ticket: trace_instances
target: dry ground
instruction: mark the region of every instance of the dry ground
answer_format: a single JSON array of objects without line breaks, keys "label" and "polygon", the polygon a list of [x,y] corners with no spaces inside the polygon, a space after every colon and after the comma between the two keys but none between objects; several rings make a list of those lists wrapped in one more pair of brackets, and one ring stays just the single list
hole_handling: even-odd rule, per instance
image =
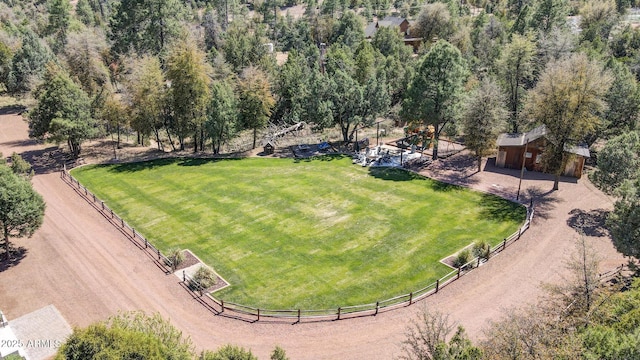
[{"label": "dry ground", "polygon": [[[612,209],[612,200],[593,187],[586,179],[562,181],[559,191],[549,193],[553,183],[547,175],[527,173],[523,186],[525,197],[536,196],[537,212],[531,229],[516,243],[482,267],[416,305],[373,316],[347,320],[299,324],[283,323],[249,323],[213,314],[192,298],[173,275],[166,275],[61,180],[58,173],[47,170],[46,163],[56,154],[27,137],[27,126],[18,115],[0,113],[0,150],[6,157],[15,151],[40,164],[33,185],[45,198],[47,206],[43,227],[30,239],[17,239],[14,244],[25,248],[24,256],[9,267],[0,267],[0,308],[10,320],[53,303],[72,326],[85,326],[123,310],[140,309],[149,312],[158,312],[191,337],[197,349],[214,349],[226,343],[232,343],[249,348],[263,360],[276,345],[282,346],[292,359],[389,359],[398,354],[408,321],[425,306],[448,313],[465,327],[472,338],[479,339],[487,321],[501,317],[502,309],[535,300],[541,294],[540,283],[559,281],[564,270],[563,262],[573,250],[577,226],[587,222],[588,239],[602,255],[602,269],[611,269],[624,261],[612,246],[609,238],[597,221],[602,210]],[[488,164],[482,173],[474,173],[475,163],[463,154],[433,165],[425,174],[441,179],[513,197],[518,185],[518,171],[499,170]]]}]

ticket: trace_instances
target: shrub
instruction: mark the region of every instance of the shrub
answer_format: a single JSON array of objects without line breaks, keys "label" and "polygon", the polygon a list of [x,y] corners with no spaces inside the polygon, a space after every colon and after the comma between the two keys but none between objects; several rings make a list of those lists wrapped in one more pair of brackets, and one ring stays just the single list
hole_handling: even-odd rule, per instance
[{"label": "shrub", "polygon": [[491,246],[486,241],[482,240],[479,240],[474,243],[473,248],[473,255],[474,257],[478,257],[485,260],[489,259],[491,252]]},{"label": "shrub", "polygon": [[[215,272],[210,268],[206,266],[201,266],[196,272],[192,278],[198,284],[203,288],[201,289],[207,289],[217,284],[217,276]],[[197,289],[197,285],[192,283],[193,288]]]},{"label": "shrub", "polygon": [[286,355],[286,351],[279,346],[276,346],[272,353],[271,352],[270,360],[289,360],[289,359]]},{"label": "shrub", "polygon": [[472,259],[470,250],[468,249],[463,249],[463,250],[459,252],[454,261],[453,264],[454,267],[459,268],[461,267],[467,263]]},{"label": "shrub", "polygon": [[185,256],[182,250],[178,248],[171,248],[168,252],[167,257],[171,262],[170,266],[175,270],[180,264],[184,262],[185,258]]},{"label": "shrub", "polygon": [[230,345],[225,345],[217,350],[216,352],[208,351],[203,352],[200,358],[203,360],[257,360],[257,358],[252,354],[250,350],[247,350],[241,347]]}]

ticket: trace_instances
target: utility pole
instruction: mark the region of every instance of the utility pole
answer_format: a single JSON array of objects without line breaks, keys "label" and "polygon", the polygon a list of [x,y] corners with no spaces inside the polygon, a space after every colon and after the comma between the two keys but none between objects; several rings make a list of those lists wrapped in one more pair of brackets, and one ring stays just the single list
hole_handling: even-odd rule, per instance
[{"label": "utility pole", "polygon": [[524,173],[525,167],[526,158],[528,147],[528,140],[526,137],[525,142],[525,148],[523,156],[522,166],[521,171],[517,193],[516,200],[517,202],[519,199],[520,192],[521,188],[521,185]]}]

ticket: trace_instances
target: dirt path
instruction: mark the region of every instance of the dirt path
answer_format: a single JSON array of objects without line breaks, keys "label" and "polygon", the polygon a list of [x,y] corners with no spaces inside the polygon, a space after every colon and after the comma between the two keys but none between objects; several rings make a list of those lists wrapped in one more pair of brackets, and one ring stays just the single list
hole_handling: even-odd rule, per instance
[{"label": "dirt path", "polygon": [[[292,359],[389,359],[398,354],[407,323],[424,306],[440,309],[464,325],[473,338],[481,338],[481,330],[488,320],[498,318],[503,308],[535,300],[540,293],[539,284],[544,281],[558,281],[563,270],[562,262],[572,250],[577,233],[569,224],[581,220],[569,213],[586,212],[598,209],[610,209],[613,203],[584,179],[576,182],[561,182],[559,191],[544,195],[538,203],[533,227],[515,244],[485,265],[417,305],[369,317],[340,321],[298,324],[284,323],[249,323],[214,315],[197,302],[180,285],[174,276],[164,274],[140,251],[59,178],[59,174],[54,172],[35,175],[33,185],[45,198],[47,206],[43,227],[30,239],[17,239],[14,244],[26,248],[25,256],[14,266],[0,269],[0,308],[10,320],[53,303],[72,326],[85,326],[92,322],[104,319],[120,310],[140,309],[149,312],[158,312],[191,337],[198,349],[213,349],[228,342],[251,349],[260,359],[267,359],[270,351],[277,345],[281,345]],[[515,194],[519,173],[511,171],[496,172],[490,165],[482,174],[471,174],[474,165],[462,156],[459,160],[426,172],[435,177],[506,195]],[[0,151],[7,156],[14,151],[27,154],[34,159],[47,158],[43,154],[43,146],[27,139],[27,126],[17,115],[0,115]],[[589,239],[602,255],[604,270],[619,265],[623,262],[597,224],[587,229],[591,235]],[[552,183],[545,175],[528,173],[523,184],[524,193],[539,196],[551,188]],[[462,172],[453,167],[464,167]]]}]

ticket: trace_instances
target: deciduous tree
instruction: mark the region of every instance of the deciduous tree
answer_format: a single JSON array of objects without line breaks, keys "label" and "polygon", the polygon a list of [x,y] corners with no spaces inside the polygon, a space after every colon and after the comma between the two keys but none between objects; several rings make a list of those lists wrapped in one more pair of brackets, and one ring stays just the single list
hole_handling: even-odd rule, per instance
[{"label": "deciduous tree", "polygon": [[520,118],[520,113],[523,103],[523,99],[526,93],[526,89],[533,79],[534,66],[535,46],[534,42],[528,37],[517,34],[513,34],[510,42],[506,45],[496,66],[499,75],[504,88],[508,96],[508,102],[510,113],[510,131],[517,133],[519,129],[519,124],[523,122]]},{"label": "deciduous tree", "polygon": [[611,83],[611,78],[602,68],[599,64],[588,59],[585,55],[578,54],[569,58],[550,63],[541,76],[537,85],[532,91],[527,103],[528,113],[534,122],[545,125],[547,132],[546,136],[547,144],[542,159],[547,171],[554,173],[555,179],[553,189],[557,190],[560,176],[570,156],[566,150],[581,143],[586,135],[594,132],[597,128],[601,121],[601,115],[606,106],[604,99]]},{"label": "deciduous tree", "polygon": [[402,350],[403,354],[398,358],[409,360],[480,360],[482,357],[482,351],[473,345],[466,335],[464,330],[460,325],[451,339],[447,344],[447,338],[453,330],[454,326],[449,319],[449,316],[436,311],[430,311],[425,308],[407,329],[406,338],[403,342]]},{"label": "deciduous tree", "polygon": [[194,358],[193,347],[189,339],[184,339],[181,332],[168,322],[158,315],[148,316],[141,312],[132,312],[117,315],[104,322],[93,324],[86,328],[75,330],[60,348],[56,356],[56,360],[89,359],[166,359],[189,360]]},{"label": "deciduous tree", "polygon": [[245,128],[253,130],[253,143],[252,148],[256,148],[257,133],[258,129],[265,128],[271,115],[272,109],[275,104],[275,100],[271,92],[269,82],[264,72],[256,68],[251,67],[244,70],[238,83],[239,103],[239,110],[241,122]]},{"label": "deciduous tree", "polygon": [[110,74],[103,57],[109,50],[102,33],[91,30],[87,30],[82,32],[71,33],[68,37],[69,40],[63,51],[63,57],[67,65],[70,76],[92,97],[96,96],[101,92],[110,90]]},{"label": "deciduous tree", "polygon": [[441,2],[436,2],[434,3],[426,3],[423,7],[416,21],[411,28],[411,32],[412,36],[423,38],[425,42],[431,42],[436,36],[439,38],[446,38],[452,30],[451,15],[446,5]]},{"label": "deciduous tree", "polygon": [[205,360],[257,360],[257,357],[254,356],[251,351],[245,349],[241,347],[232,345],[225,345],[214,352],[210,351],[206,351],[201,354],[200,359]]},{"label": "deciduous tree", "polygon": [[189,133],[193,134],[194,152],[204,149],[204,130],[203,125],[206,119],[206,108],[209,102],[210,91],[209,87],[210,79],[208,75],[211,71],[205,60],[205,54],[191,43],[186,42],[177,45],[168,56],[167,78],[171,83],[170,93],[173,113],[174,124],[180,143],[180,149],[184,150],[185,139]]},{"label": "deciduous tree", "polygon": [[[134,62],[130,73],[125,82],[127,99],[129,103],[131,111],[130,125],[143,138],[155,133],[160,148],[159,130],[166,125],[166,109],[170,103],[167,92],[167,87],[158,57],[146,56]],[[167,133],[171,139],[168,128]],[[140,139],[143,144],[144,139]]]},{"label": "deciduous tree", "polygon": [[465,146],[469,149],[475,152],[478,160],[478,172],[481,172],[481,162],[483,156],[487,156],[495,152],[497,136],[505,129],[508,115],[504,98],[504,95],[496,82],[487,77],[474,91],[465,104],[462,117],[465,137]]}]

